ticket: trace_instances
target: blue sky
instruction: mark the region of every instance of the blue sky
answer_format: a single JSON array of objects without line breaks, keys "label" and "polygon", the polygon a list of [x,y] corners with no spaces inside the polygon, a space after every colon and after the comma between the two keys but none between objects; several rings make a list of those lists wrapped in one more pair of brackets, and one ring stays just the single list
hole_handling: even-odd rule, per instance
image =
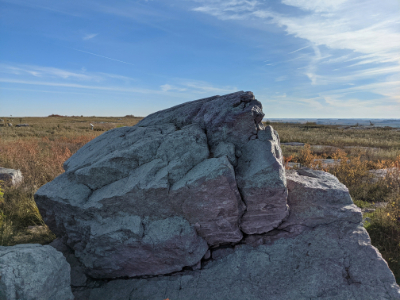
[{"label": "blue sky", "polygon": [[0,0],[0,116],[45,116],[51,114],[73,115],[122,116],[128,114],[141,116],[191,100],[243,90],[252,91],[262,103],[267,118],[400,118],[400,0],[279,0],[273,1],[251,0],[177,0],[163,1],[45,0]]}]

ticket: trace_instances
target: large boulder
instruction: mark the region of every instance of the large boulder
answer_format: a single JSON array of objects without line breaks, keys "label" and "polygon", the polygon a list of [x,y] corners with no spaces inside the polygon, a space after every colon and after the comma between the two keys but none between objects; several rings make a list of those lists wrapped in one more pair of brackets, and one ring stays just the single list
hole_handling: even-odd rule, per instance
[{"label": "large boulder", "polygon": [[214,249],[208,259],[203,259],[201,270],[179,272],[169,276],[123,280],[114,280],[91,289],[75,291],[76,299],[103,300],[132,299],[151,300],[162,299],[187,300],[217,300],[222,299],[243,300],[260,300],[264,299],[281,300],[294,299],[299,300],[314,299],[357,300],[400,299],[400,290],[391,271],[377,249],[372,246],[367,232],[360,223],[362,218],[361,211],[353,204],[346,187],[333,176],[322,171],[298,170],[287,173],[289,195],[290,217],[276,229],[261,235],[249,235],[236,246]]},{"label": "large boulder", "polygon": [[109,131],[85,145],[63,165],[66,172],[38,190],[35,196],[36,203],[47,225],[74,253],[91,277],[100,278],[169,274],[190,267],[196,268],[210,247],[240,243],[244,234],[263,234],[275,228],[288,216],[286,183],[278,135],[270,126],[264,127],[261,121],[264,116],[261,103],[255,99],[251,92],[238,92],[229,95],[213,97],[190,102],[150,115],[135,126],[119,128]]},{"label": "large boulder", "polygon": [[74,299],[71,289],[70,282],[70,266],[66,261],[62,253],[57,251],[52,246],[44,246],[36,244],[23,244],[10,247],[6,247],[0,246],[0,300],[15,300],[19,299],[30,300],[37,299],[60,300],[70,300]]},{"label": "large boulder", "polygon": [[46,223],[59,238],[51,245],[63,252],[72,268],[74,293],[77,299],[195,299],[339,299],[400,299],[400,291],[392,273],[379,253],[371,244],[367,233],[361,224],[361,212],[353,203],[346,187],[328,173],[306,169],[285,172],[278,134],[271,126],[264,127],[261,121],[264,116],[261,105],[250,92],[238,92],[232,94],[193,101],[150,115],[134,126],[111,130],[85,145],[63,165],[66,172],[38,190],[35,200]]}]

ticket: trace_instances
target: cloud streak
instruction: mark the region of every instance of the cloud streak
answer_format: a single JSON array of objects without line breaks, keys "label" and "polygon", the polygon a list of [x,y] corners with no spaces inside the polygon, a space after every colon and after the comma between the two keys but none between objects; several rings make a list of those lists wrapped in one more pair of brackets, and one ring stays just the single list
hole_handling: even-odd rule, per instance
[{"label": "cloud streak", "polygon": [[72,49],[76,51],[77,51],[91,55],[102,58],[121,63],[130,65],[134,65],[134,64],[120,60],[116,59],[101,55],[90,52],[77,49],[73,48]]},{"label": "cloud streak", "polygon": [[[390,80],[386,77],[395,74],[400,74],[400,13],[398,3],[392,0],[387,0],[380,2],[369,0],[313,0],[281,0],[282,4],[299,9],[302,13],[295,12],[281,13],[261,1],[236,0],[232,1],[210,1],[198,0],[201,4],[192,10],[208,14],[225,21],[229,20],[245,26],[252,26],[258,29],[265,29],[266,35],[271,26],[277,26],[293,37],[306,40],[310,44],[290,52],[286,55],[291,55],[312,47],[314,54],[306,53],[296,58],[307,61],[307,66],[303,67],[305,75],[313,86],[324,85],[346,81],[360,81],[352,84],[360,84],[362,80],[378,80],[382,82]],[[334,69],[329,69],[335,65]]]},{"label": "cloud streak", "polygon": [[0,64],[0,73],[15,75],[30,75],[36,77],[60,78],[67,79],[71,79],[82,80],[86,81],[95,79],[93,76],[61,69],[52,67],[48,67],[28,65],[18,65]]},{"label": "cloud streak", "polygon": [[190,91],[194,93],[205,94],[203,93],[214,94],[223,94],[230,93],[238,91],[238,87],[216,87],[207,82],[195,80],[190,80],[187,79],[183,80],[176,80],[176,84],[172,85],[170,84],[165,84],[160,86],[163,91],[170,91],[174,90],[179,92]]},{"label": "cloud streak", "polygon": [[296,50],[288,53],[288,54],[292,54],[302,50],[305,49],[309,48],[310,47],[312,46],[310,45],[303,47]]},{"label": "cloud streak", "polygon": [[86,34],[83,38],[83,40],[88,40],[92,39],[97,36],[98,36],[97,32],[96,34]]},{"label": "cloud streak", "polygon": [[140,93],[147,94],[151,93],[158,94],[163,93],[160,91],[147,89],[133,88],[127,88],[119,86],[99,86],[87,85],[72,83],[52,82],[42,81],[20,80],[16,79],[0,78],[0,82],[7,83],[21,84],[28,85],[48,86],[55,87],[64,87],[69,88],[88,89],[93,90],[110,91],[117,92]]},{"label": "cloud streak", "polygon": [[[215,94],[224,94],[237,91],[237,87],[217,87],[207,82],[188,79],[175,79],[173,84],[167,83],[159,86],[159,89],[150,89],[131,86],[132,82],[136,81],[134,78],[101,72],[87,72],[86,70],[81,73],[73,71],[50,67],[26,65],[14,65],[0,64],[0,74],[4,75],[0,79],[0,83],[20,85],[42,86],[73,89],[105,91],[127,93],[135,93],[165,95],[186,95],[189,97],[197,97],[194,95]],[[17,89],[13,87],[14,90],[19,90]]]}]

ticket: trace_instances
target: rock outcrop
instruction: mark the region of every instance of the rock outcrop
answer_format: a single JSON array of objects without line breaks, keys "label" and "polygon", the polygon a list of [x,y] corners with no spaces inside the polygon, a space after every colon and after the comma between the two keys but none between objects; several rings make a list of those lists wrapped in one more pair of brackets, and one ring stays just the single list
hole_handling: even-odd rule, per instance
[{"label": "rock outcrop", "polygon": [[63,253],[71,264],[76,299],[319,299],[400,299],[400,291],[391,272],[377,250],[372,247],[367,233],[361,224],[361,212],[352,202],[347,189],[333,176],[327,173],[305,169],[285,173],[278,134],[270,126],[264,127],[261,121],[264,115],[260,101],[255,100],[252,92],[239,92],[193,101],[150,115],[133,127],[118,128],[107,132],[84,146],[64,164],[66,172],[38,190],[35,200],[46,223],[59,238],[51,244]]},{"label": "rock outcrop", "polygon": [[29,299],[39,299],[70,300],[74,299],[71,289],[70,282],[70,266],[66,261],[62,253],[49,246],[43,246],[36,244],[24,244],[10,247],[4,247],[0,246],[0,299],[8,300]]},{"label": "rock outcrop", "polygon": [[40,189],[34,197],[47,224],[56,235],[62,238],[84,265],[89,275],[95,278],[112,278],[126,276],[159,275],[179,271],[183,268],[197,265],[210,247],[239,242],[245,234],[264,233],[276,228],[288,214],[286,182],[277,133],[270,127],[264,128],[261,122],[263,115],[260,104],[251,93],[240,92],[224,96],[208,98],[187,103],[149,116],[133,127],[120,128],[107,132],[83,147],[64,164],[66,172]]},{"label": "rock outcrop", "polygon": [[3,181],[8,184],[15,185],[16,185],[22,182],[23,181],[23,177],[21,171],[19,170],[17,170],[5,168],[0,167],[0,180]]}]

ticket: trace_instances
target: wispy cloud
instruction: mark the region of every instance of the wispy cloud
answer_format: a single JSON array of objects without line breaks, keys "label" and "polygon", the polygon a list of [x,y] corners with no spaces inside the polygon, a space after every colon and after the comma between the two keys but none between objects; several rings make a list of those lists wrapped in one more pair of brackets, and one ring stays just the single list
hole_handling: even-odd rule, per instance
[{"label": "wispy cloud", "polygon": [[165,84],[160,87],[164,91],[171,91],[176,90],[174,91],[182,92],[189,91],[193,93],[202,94],[206,93],[211,94],[223,94],[230,93],[238,91],[238,88],[234,87],[216,87],[211,84],[207,82],[195,80],[185,79],[177,79],[175,84],[171,85],[172,84]]},{"label": "wispy cloud", "polygon": [[287,80],[287,76],[285,75],[281,76],[280,76],[275,79],[276,82],[279,82]]},{"label": "wispy cloud", "polygon": [[84,35],[83,40],[88,40],[92,39],[97,36],[98,36],[97,32],[96,34],[88,34]]},{"label": "wispy cloud", "polygon": [[37,80],[53,82],[54,81],[61,80],[65,83],[90,83],[88,82],[95,83],[103,82],[112,83],[120,83],[129,84],[137,81],[137,79],[116,74],[101,72],[90,72],[83,68],[80,70],[69,70],[52,67],[31,65],[11,64],[0,64],[0,74],[9,80],[20,80],[24,81]]},{"label": "wispy cloud", "polygon": [[282,3],[288,5],[297,7],[303,10],[309,11],[322,12],[331,12],[332,10],[336,10],[342,6],[347,0],[311,0],[313,1],[307,0],[282,0]]},{"label": "wispy cloud", "polygon": [[199,1],[203,5],[193,8],[193,11],[196,11],[209,14],[223,20],[233,20],[246,19],[246,14],[244,13],[249,13],[253,12],[258,4],[258,1],[254,0],[205,0]]},{"label": "wispy cloud", "polygon": [[0,73],[7,74],[20,75],[24,75],[28,74],[37,77],[59,78],[68,79],[77,79],[86,81],[95,79],[95,77],[81,73],[73,72],[66,70],[61,69],[52,67],[48,67],[29,65],[18,65],[0,64]]},{"label": "wispy cloud", "polygon": [[288,54],[292,54],[302,50],[305,49],[309,48],[310,47],[312,46],[310,45],[303,47],[296,50],[288,53]]},{"label": "wispy cloud", "polygon": [[337,89],[325,92],[321,94],[331,96],[337,98],[341,97],[344,95],[353,93],[358,92],[363,92],[368,91],[377,95],[382,95],[390,98],[385,101],[391,101],[391,99],[397,102],[400,100],[400,80],[391,80],[393,81],[379,82],[373,83],[355,86],[353,85],[349,87],[342,89]]},{"label": "wispy cloud", "polygon": [[90,52],[77,49],[73,48],[73,50],[77,51],[91,55],[106,59],[130,65],[134,65],[134,64],[120,60],[116,59],[101,55]]},{"label": "wispy cloud", "polygon": [[171,83],[167,83],[153,89],[138,87],[136,79],[120,75],[101,72],[88,72],[85,68],[81,71],[75,71],[67,70],[51,67],[28,65],[20,65],[0,64],[0,82],[17,85],[44,86],[62,88],[66,88],[70,91],[84,90],[117,92],[126,93],[136,93],[162,95],[173,95],[186,96],[190,99],[194,98],[198,95],[205,95],[224,94],[237,91],[238,89],[234,87],[218,87],[207,82],[189,79],[176,79]]},{"label": "wispy cloud", "polygon": [[183,86],[194,90],[200,93],[217,94],[223,94],[230,93],[238,91],[238,88],[229,86],[223,87],[216,87],[213,85],[209,83],[202,81],[196,81],[192,80],[194,81],[187,81],[182,83]]},{"label": "wispy cloud", "polygon": [[[221,20],[230,20],[246,26],[253,26],[258,29],[265,29],[266,35],[271,26],[278,26],[291,36],[305,40],[310,45],[301,47],[287,54],[292,55],[311,47],[314,53],[307,53],[297,57],[301,61],[306,61],[307,65],[297,70],[305,69],[304,74],[314,86],[331,84],[348,81],[366,88],[364,80],[379,80],[380,82],[391,81],[388,77],[393,74],[400,74],[400,17],[398,3],[389,0],[381,2],[370,0],[281,0],[282,4],[300,9],[301,13],[291,10],[286,13],[279,12],[263,1],[247,1],[243,0],[227,1],[218,1],[198,0],[199,4],[192,10],[211,15]],[[334,65],[335,70],[329,68]]]},{"label": "wispy cloud", "polygon": [[169,84],[165,84],[160,86],[161,90],[165,92],[169,91],[174,90],[182,92],[188,90],[184,88],[180,88]]},{"label": "wispy cloud", "polygon": [[103,86],[86,85],[73,83],[53,82],[43,81],[21,80],[16,79],[0,78],[0,82],[30,85],[45,86],[58,87],[75,88],[82,89],[99,90],[103,91],[126,92],[140,93],[149,94],[149,93],[160,94],[162,91],[155,90],[136,88],[129,88],[118,86]]},{"label": "wispy cloud", "polygon": [[[400,46],[400,33],[398,27],[400,19],[395,10],[392,14],[387,15],[387,6],[384,14],[379,18],[365,18],[366,13],[371,14],[380,10],[381,4],[372,0],[367,1],[355,0],[351,1],[343,0],[330,1],[322,0],[309,1],[305,0],[282,0],[283,4],[294,6],[311,12],[303,16],[282,14],[269,9],[266,5],[259,1],[234,0],[236,1],[199,1],[203,4],[193,9],[195,10],[215,16],[223,20],[236,19],[256,20],[253,18],[268,20],[265,26],[272,23],[282,27],[291,35],[308,40],[316,45],[323,45],[333,49],[349,49],[360,53],[371,54],[377,57],[388,59],[392,53],[397,54],[391,61],[398,61],[398,53]],[[398,9],[396,3],[392,3],[393,9]],[[353,13],[358,11],[358,16]],[[329,14],[323,13],[329,10]]]}]

